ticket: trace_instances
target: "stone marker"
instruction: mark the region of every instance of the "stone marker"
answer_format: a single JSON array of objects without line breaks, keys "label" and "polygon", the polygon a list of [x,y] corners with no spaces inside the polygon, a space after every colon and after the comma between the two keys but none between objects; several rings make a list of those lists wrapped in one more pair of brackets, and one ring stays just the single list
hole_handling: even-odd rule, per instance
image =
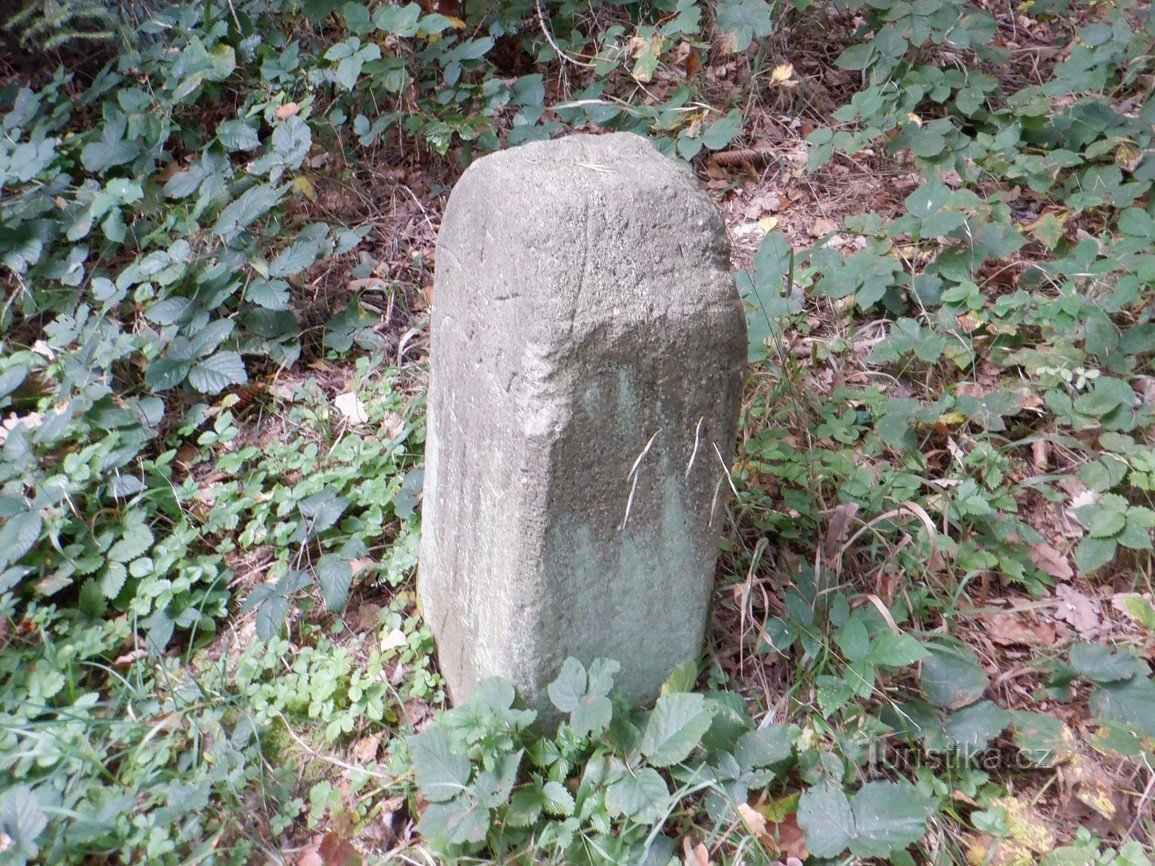
[{"label": "stone marker", "polygon": [[633,134],[576,135],[484,156],[465,172],[449,198],[438,241],[432,316],[431,374],[419,592],[453,702],[465,701],[480,681],[496,674],[509,680],[546,725],[558,717],[545,692],[567,655],[588,663],[602,656],[621,662],[617,686],[639,703],[652,701],[674,667],[700,653],[728,484],[726,473],[736,435],[746,344],[744,313],[729,270],[729,246],[723,221],[690,172]]}]

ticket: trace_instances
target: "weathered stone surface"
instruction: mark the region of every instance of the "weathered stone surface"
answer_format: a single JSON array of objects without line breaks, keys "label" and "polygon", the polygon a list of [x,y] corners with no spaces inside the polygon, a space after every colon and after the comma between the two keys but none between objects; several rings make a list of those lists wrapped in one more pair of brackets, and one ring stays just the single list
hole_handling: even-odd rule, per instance
[{"label": "weathered stone surface", "polygon": [[602,136],[577,135],[485,156],[466,171],[450,196],[438,241],[433,309],[428,444],[418,589],[453,701],[461,703],[486,676],[503,675],[548,719],[553,717],[545,689],[569,654],[587,663],[601,655],[621,662],[618,685],[640,703],[654,699],[672,668],[700,652],[728,482],[724,473],[736,434],[746,337],[743,311],[729,271],[729,247],[722,220],[689,171],[661,155],[639,136],[618,134]]}]

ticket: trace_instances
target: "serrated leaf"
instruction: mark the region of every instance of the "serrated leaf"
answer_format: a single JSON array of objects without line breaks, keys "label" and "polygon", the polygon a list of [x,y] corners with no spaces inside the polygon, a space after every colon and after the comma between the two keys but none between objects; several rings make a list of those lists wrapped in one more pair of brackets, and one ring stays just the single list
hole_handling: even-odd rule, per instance
[{"label": "serrated leaf", "polygon": [[154,541],[153,535],[147,526],[142,523],[135,523],[128,526],[120,539],[109,548],[108,555],[109,559],[116,562],[126,563],[139,557],[151,547]]},{"label": "serrated leaf", "polygon": [[527,827],[535,824],[545,805],[545,798],[541,790],[536,787],[532,787],[513,793],[506,815],[507,822],[513,827]]},{"label": "serrated leaf", "polygon": [[282,310],[287,307],[290,296],[288,284],[285,280],[257,278],[245,290],[245,300],[271,310]]},{"label": "serrated leaf", "polygon": [[472,793],[475,800],[484,808],[498,808],[508,801],[524,752],[519,750],[513,753],[502,755],[494,769],[480,771],[473,785]]},{"label": "serrated leaf", "polygon": [[260,146],[260,139],[255,129],[242,119],[234,119],[222,123],[217,127],[216,136],[226,151],[247,151],[255,149]]},{"label": "serrated leaf", "polygon": [[18,388],[26,378],[28,373],[28,368],[23,365],[18,365],[10,368],[0,375],[0,398],[6,397]]},{"label": "serrated leaf", "polygon": [[608,695],[613,687],[614,677],[620,670],[620,664],[615,660],[603,658],[596,658],[590,665],[588,672],[588,687],[587,691],[589,695]]},{"label": "serrated leaf", "polygon": [[491,824],[491,810],[482,807],[464,795],[447,802],[431,802],[426,808],[417,826],[418,832],[434,843],[435,847],[442,848],[448,845],[460,845],[469,842],[483,842]]},{"label": "serrated leaf", "polygon": [[896,668],[905,666],[927,658],[931,653],[918,639],[906,632],[897,633],[887,630],[873,639],[866,660],[877,665]]},{"label": "serrated leaf", "polygon": [[327,608],[331,611],[338,612],[344,609],[353,575],[352,568],[347,558],[338,554],[326,554],[317,561],[315,568],[317,580]]},{"label": "serrated leaf", "polygon": [[793,755],[793,747],[791,741],[791,729],[785,726],[771,726],[743,733],[734,748],[734,757],[743,771],[767,767],[787,760]]},{"label": "serrated leaf", "polygon": [[1100,508],[1095,513],[1091,521],[1089,532],[1092,537],[1099,538],[1110,538],[1117,535],[1123,531],[1126,521],[1125,514],[1113,509],[1105,508]]},{"label": "serrated leaf", "polygon": [[221,237],[227,241],[266,213],[281,199],[288,187],[284,186],[276,187],[268,183],[264,183],[249,189],[225,207],[220,214],[213,229],[213,234]]},{"label": "serrated leaf", "polygon": [[298,505],[298,509],[303,517],[308,519],[308,530],[311,535],[316,535],[329,529],[335,524],[344,512],[349,503],[347,499],[338,495],[332,487],[327,487],[321,491],[301,501]]},{"label": "serrated leaf", "polygon": [[661,689],[661,695],[680,693],[692,691],[697,680],[698,672],[697,663],[692,659],[677,666],[664,683]]},{"label": "serrated leaf", "polygon": [[37,511],[26,510],[7,518],[0,530],[0,568],[4,568],[17,561],[30,551],[38,539],[42,526],[42,519]]},{"label": "serrated leaf", "polygon": [[712,716],[702,695],[693,693],[665,695],[659,699],[647,722],[639,748],[653,766],[662,767],[677,763],[687,758],[711,725]]},{"label": "serrated leaf", "polygon": [[927,822],[935,810],[936,800],[922,795],[910,784],[897,782],[872,782],[863,786],[854,796],[852,802],[855,832],[849,844],[850,851],[859,857],[884,857],[917,841],[925,834]]},{"label": "serrated leaf", "polygon": [[627,769],[622,776],[607,787],[605,794],[606,809],[612,817],[624,815],[644,824],[651,824],[661,819],[665,812],[669,793],[666,783],[655,769],[648,767],[643,767],[631,773]]},{"label": "serrated leaf", "polygon": [[807,790],[800,797],[797,814],[798,823],[805,833],[808,850],[815,857],[834,858],[847,849],[855,832],[854,818],[849,800],[842,788],[831,781],[821,786]]},{"label": "serrated leaf", "polygon": [[417,34],[419,29],[418,20],[421,15],[421,8],[414,2],[403,6],[387,5],[380,6],[373,14],[373,23],[379,29],[406,39],[411,38]]},{"label": "serrated leaf", "polygon": [[746,50],[755,38],[766,38],[774,32],[774,7],[763,0],[721,0],[715,8],[715,21],[719,29],[726,37],[726,48],[733,52],[741,52]]},{"label": "serrated leaf", "polygon": [[[48,815],[45,811],[41,793],[24,784],[14,784],[0,795],[0,826],[7,837],[7,848],[12,848],[11,855],[24,855],[24,859],[34,859],[37,851],[36,841],[47,827]],[[13,859],[14,863],[20,861]]]},{"label": "serrated leaf", "polygon": [[740,130],[741,122],[741,114],[736,110],[732,110],[711,124],[702,135],[702,143],[711,150],[719,150],[728,146]]},{"label": "serrated leaf", "polygon": [[188,371],[188,379],[191,386],[201,393],[216,394],[231,385],[241,385],[248,381],[244,363],[239,353],[232,351],[222,351],[193,365]]},{"label": "serrated leaf", "polygon": [[1074,555],[1075,563],[1081,574],[1088,574],[1109,563],[1113,560],[1119,543],[1113,538],[1098,538],[1088,535],[1082,539],[1076,548]]},{"label": "serrated leaf", "polygon": [[806,791],[799,800],[798,823],[805,832],[810,853],[818,857],[833,858],[848,849],[858,857],[884,857],[917,841],[925,832],[927,821],[935,809],[935,801],[918,793],[910,783],[888,782],[874,782],[864,785],[851,799],[832,781]]},{"label": "serrated leaf", "polygon": [[100,580],[100,588],[104,597],[108,599],[115,599],[123,588],[128,576],[127,569],[122,563],[109,562]]},{"label": "serrated leaf", "polygon": [[416,780],[423,796],[431,802],[441,802],[450,800],[467,789],[473,767],[466,755],[452,750],[445,732],[437,727],[431,727],[421,733],[407,739]]},{"label": "serrated leaf", "polygon": [[561,817],[567,817],[573,814],[575,806],[575,801],[572,795],[564,785],[556,781],[546,782],[542,789],[545,810],[550,814]]},{"label": "serrated leaf", "polygon": [[300,241],[280,251],[270,264],[269,275],[274,278],[281,278],[297,274],[309,267],[315,261],[319,248],[319,244],[309,241]]}]

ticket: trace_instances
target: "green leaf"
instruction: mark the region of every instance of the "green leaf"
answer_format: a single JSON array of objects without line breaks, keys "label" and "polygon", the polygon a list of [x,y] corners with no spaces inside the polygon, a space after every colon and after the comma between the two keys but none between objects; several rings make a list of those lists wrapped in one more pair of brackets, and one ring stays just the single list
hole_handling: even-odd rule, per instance
[{"label": "green leaf", "polygon": [[921,795],[910,783],[890,782],[874,782],[866,784],[850,799],[834,781],[804,792],[799,802],[798,823],[805,832],[810,853],[821,858],[834,858],[847,849],[859,857],[884,857],[917,841],[925,834],[926,823],[936,807],[936,800]]},{"label": "green leaf", "polygon": [[615,660],[603,658],[596,658],[591,664],[588,671],[588,695],[608,695],[612,689],[615,675],[620,671],[620,664]]},{"label": "green leaf", "polygon": [[18,365],[10,368],[0,375],[0,398],[6,397],[14,391],[23,383],[27,376],[29,371],[27,366],[22,365]]},{"label": "green leaf", "polygon": [[1070,665],[1081,676],[1096,683],[1106,683],[1129,679],[1135,674],[1135,659],[1126,653],[1112,651],[1110,647],[1101,644],[1081,643],[1072,647],[1070,651]]},{"label": "green leaf", "polygon": [[922,795],[910,784],[897,782],[872,782],[863,786],[853,797],[852,804],[855,831],[848,847],[857,857],[884,857],[919,840],[926,832],[926,824],[936,808],[936,800]]},{"label": "green leaf", "polygon": [[216,136],[226,151],[249,151],[260,147],[260,139],[255,129],[242,119],[234,119],[222,123],[217,127]]},{"label": "green leaf", "polygon": [[127,563],[139,557],[151,547],[154,541],[153,535],[147,526],[140,522],[133,522],[126,527],[122,537],[108,550],[108,557],[112,562]]},{"label": "green leaf", "polygon": [[37,511],[25,510],[7,518],[0,530],[0,568],[4,568],[22,558],[38,540],[42,525],[42,519]]},{"label": "green leaf", "polygon": [[421,8],[415,3],[410,3],[404,6],[382,5],[374,12],[372,20],[375,26],[379,29],[406,39],[416,36],[419,30],[418,21],[421,15]]},{"label": "green leaf", "polygon": [[317,562],[315,567],[316,575],[326,606],[330,611],[338,612],[344,609],[353,576],[352,568],[347,558],[336,553],[323,555]]},{"label": "green leaf", "polygon": [[940,237],[964,225],[965,221],[963,214],[948,208],[952,195],[950,190],[942,181],[932,178],[908,196],[906,202],[907,211],[920,222],[919,236],[923,238]]},{"label": "green leaf", "polygon": [[783,762],[791,758],[793,751],[791,740],[791,728],[784,726],[771,726],[742,733],[734,749],[734,757],[743,771],[766,767]]},{"label": "green leaf", "polygon": [[228,241],[235,237],[238,233],[269,211],[283,196],[288,187],[284,186],[276,187],[268,183],[252,187],[226,206],[220,214],[213,229],[213,233]]},{"label": "green leaf", "polygon": [[647,722],[639,748],[653,766],[662,767],[677,763],[688,757],[710,726],[712,717],[702,694],[690,693],[665,695],[659,699]]},{"label": "green leaf", "polygon": [[1118,543],[1114,538],[1098,538],[1088,535],[1082,539],[1076,548],[1074,555],[1075,562],[1081,574],[1088,574],[1111,562],[1115,555]]},{"label": "green leaf", "polygon": [[644,824],[651,824],[661,819],[665,813],[669,792],[666,783],[655,769],[648,767],[644,767],[632,772],[625,768],[622,776],[607,787],[605,794],[606,809],[612,817],[624,815]]},{"label": "green leaf", "polygon": [[572,815],[575,807],[575,801],[572,795],[562,783],[555,781],[549,781],[542,788],[542,794],[546,811],[554,816],[565,817]]},{"label": "green leaf", "polygon": [[852,45],[842,52],[835,62],[839,68],[856,71],[866,69],[870,64],[874,56],[875,50],[872,42],[864,42]]},{"label": "green leaf", "polygon": [[460,845],[470,842],[479,843],[484,840],[491,824],[491,814],[489,809],[482,807],[464,795],[447,802],[431,802],[426,808],[417,826],[418,831],[438,848],[444,849],[447,844]]},{"label": "green leaf", "polygon": [[677,666],[664,683],[661,690],[662,695],[688,692],[692,691],[696,683],[698,675],[698,666],[696,661],[689,660]]},{"label": "green leaf", "polygon": [[1155,737],[1155,682],[1143,675],[1137,674],[1129,680],[1121,682],[1105,683],[1096,687],[1091,694],[1090,707],[1093,714],[1104,722],[1112,722],[1139,729],[1149,736]]},{"label": "green leaf", "polygon": [[1089,530],[1090,535],[1095,538],[1111,538],[1121,533],[1125,525],[1125,515],[1119,511],[1107,508],[1100,508],[1094,513]]},{"label": "green leaf", "polygon": [[126,583],[128,574],[124,564],[116,562],[109,562],[100,581],[100,588],[104,597],[111,600],[118,596]]},{"label": "green leaf", "polygon": [[764,38],[773,34],[774,24],[773,19],[774,7],[763,0],[720,0],[715,9],[715,23],[726,38],[726,48],[733,52],[741,52],[746,50],[755,38]]},{"label": "green leaf", "polygon": [[222,351],[193,365],[188,374],[189,384],[200,393],[215,394],[234,384],[245,384],[248,380],[243,360],[237,352],[229,351]]},{"label": "green leaf", "polygon": [[557,677],[546,689],[553,705],[563,712],[571,713],[579,708],[581,699],[586,693],[587,681],[586,671],[580,661],[570,657],[565,660]]},{"label": "green leaf", "polygon": [[269,275],[274,278],[281,278],[297,274],[309,267],[316,259],[321,245],[317,242],[306,240],[291,245],[280,252],[269,265]]},{"label": "green leaf", "polygon": [[839,855],[848,848],[855,833],[855,824],[850,801],[841,787],[833,782],[827,782],[821,786],[809,789],[801,795],[798,806],[797,821],[806,834],[807,847],[812,855],[823,858],[832,858]]},{"label": "green leaf", "polygon": [[917,639],[907,632],[896,633],[888,630],[873,639],[866,660],[873,664],[888,667],[899,668],[927,658],[931,652]]},{"label": "green leaf", "polygon": [[434,725],[421,733],[407,739],[417,783],[423,796],[431,802],[441,802],[450,800],[467,789],[472,769],[469,759],[466,755],[452,751],[445,732]]},{"label": "green leaf", "polygon": [[284,310],[288,305],[290,296],[288,283],[284,280],[274,279],[256,278],[245,288],[245,299],[249,302],[271,310]]},{"label": "green leaf", "polygon": [[922,661],[920,683],[928,700],[934,705],[947,709],[958,709],[976,701],[982,696],[989,682],[986,674],[973,651],[966,647],[950,647],[939,644],[929,647],[930,655]]},{"label": "green leaf", "polygon": [[1010,713],[1002,709],[989,700],[983,700],[952,713],[948,718],[945,727],[946,734],[964,755],[972,755],[982,750],[1010,724],[1012,718]]},{"label": "green leaf", "polygon": [[535,824],[545,805],[545,798],[541,789],[534,787],[514,792],[506,816],[508,823],[515,827],[527,827]]},{"label": "green leaf", "polygon": [[578,705],[571,713],[570,723],[577,735],[582,736],[599,734],[609,726],[612,719],[612,704],[609,698],[601,695],[587,694],[581,698]]},{"label": "green leaf", "polygon": [[22,863],[35,858],[38,848],[36,841],[48,826],[48,814],[45,810],[44,794],[21,783],[14,784],[0,795],[0,825],[6,837],[7,856],[12,858],[11,863]]},{"label": "green leaf", "polygon": [[711,150],[718,150],[727,147],[740,130],[741,120],[741,113],[735,108],[711,124],[702,135],[702,143]]},{"label": "green leaf", "polygon": [[1075,755],[1077,744],[1075,736],[1064,722],[1050,714],[1024,711],[1012,712],[1012,719],[1014,727],[1013,738],[1016,745],[1032,766],[1044,768],[1054,767]]},{"label": "green leaf", "polygon": [[349,503],[347,499],[338,495],[334,487],[326,487],[321,491],[306,498],[297,505],[302,516],[308,519],[308,531],[310,535],[317,535],[331,528],[343,514]]}]

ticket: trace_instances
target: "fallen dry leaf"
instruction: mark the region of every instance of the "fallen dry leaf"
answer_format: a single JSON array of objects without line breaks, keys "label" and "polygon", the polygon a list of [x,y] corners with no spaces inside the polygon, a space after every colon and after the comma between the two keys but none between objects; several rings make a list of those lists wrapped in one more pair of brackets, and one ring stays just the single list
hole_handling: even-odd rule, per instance
[{"label": "fallen dry leaf", "polygon": [[1067,622],[1081,635],[1086,636],[1101,630],[1101,621],[1098,603],[1067,584],[1059,584],[1056,588],[1056,596],[1059,600],[1055,616],[1060,620]]},{"label": "fallen dry leaf", "polygon": [[683,837],[683,849],[684,853],[683,862],[684,866],[711,866],[708,850],[702,843],[692,843],[688,837]]},{"label": "fallen dry leaf", "polygon": [[813,237],[820,237],[837,231],[838,227],[834,221],[825,217],[819,217],[813,223],[810,228],[810,232]]},{"label": "fallen dry leaf", "polygon": [[369,763],[375,759],[379,748],[381,738],[380,734],[359,739],[353,746],[353,755],[360,763]]},{"label": "fallen dry leaf", "polygon": [[787,856],[787,860],[794,859],[804,861],[808,859],[809,855],[805,834],[799,826],[795,815],[791,815],[787,819],[772,826],[768,831],[766,838],[772,841],[778,852]]},{"label": "fallen dry leaf", "polygon": [[401,433],[405,426],[405,419],[401,414],[394,412],[387,412],[382,419],[382,432],[386,438],[391,439],[395,438]]},{"label": "fallen dry leaf", "polygon": [[765,817],[755,809],[746,803],[739,803],[737,807],[737,812],[749,831],[755,835],[760,835],[764,834],[767,828],[767,821]]},{"label": "fallen dry leaf", "polygon": [[1056,627],[1051,622],[1041,621],[1036,624],[1029,624],[1014,613],[1004,613],[982,617],[987,636],[995,643],[1004,646],[1018,645],[1031,646],[1048,646],[1053,645],[1057,637]]},{"label": "fallen dry leaf", "polygon": [[779,854],[787,857],[805,861],[809,855],[805,834],[798,824],[796,813],[791,813],[780,821],[768,820],[766,831],[762,838],[764,843]]},{"label": "fallen dry leaf", "polygon": [[407,644],[407,637],[401,629],[392,629],[381,641],[379,649],[385,651],[402,647]]},{"label": "fallen dry leaf", "polygon": [[278,107],[274,112],[277,119],[283,120],[295,114],[299,108],[299,104],[296,102],[288,102]]},{"label": "fallen dry leaf", "polygon": [[1060,581],[1069,581],[1075,574],[1068,562],[1067,556],[1045,542],[1031,545],[1030,558],[1037,568]]},{"label": "fallen dry leaf", "polygon": [[351,280],[348,284],[349,291],[354,292],[360,292],[385,288],[389,285],[386,280],[376,277],[369,277],[367,278]]},{"label": "fallen dry leaf", "polygon": [[349,563],[351,570],[354,575],[358,574],[361,570],[376,563],[372,558],[366,557],[357,557],[349,559]]},{"label": "fallen dry leaf", "polygon": [[[360,606],[357,611],[357,616],[358,628],[362,631],[368,631],[375,627],[378,623],[379,616],[382,609],[379,605],[371,603],[365,603]],[[354,569],[355,574],[358,569]]]},{"label": "fallen dry leaf", "polygon": [[346,392],[337,396],[334,400],[334,405],[341,414],[352,424],[360,424],[366,422],[370,419],[362,401],[352,392]]},{"label": "fallen dry leaf", "polygon": [[363,858],[344,835],[331,831],[324,835],[317,850],[322,859],[324,866],[361,866]]}]

